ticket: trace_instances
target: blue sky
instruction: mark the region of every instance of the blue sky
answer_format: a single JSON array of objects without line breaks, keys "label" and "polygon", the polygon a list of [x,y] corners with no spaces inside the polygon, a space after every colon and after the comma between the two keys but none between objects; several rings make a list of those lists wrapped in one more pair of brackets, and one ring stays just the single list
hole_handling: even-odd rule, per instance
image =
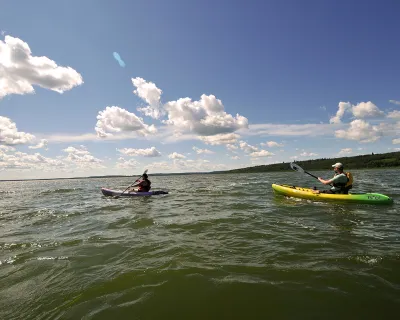
[{"label": "blue sky", "polygon": [[37,2],[2,0],[0,18],[0,179],[66,177],[111,174],[137,174],[148,168],[150,173],[163,172],[211,171],[286,161],[396,151],[400,146],[400,43],[398,39],[400,2],[394,1],[163,1],[41,1]]}]

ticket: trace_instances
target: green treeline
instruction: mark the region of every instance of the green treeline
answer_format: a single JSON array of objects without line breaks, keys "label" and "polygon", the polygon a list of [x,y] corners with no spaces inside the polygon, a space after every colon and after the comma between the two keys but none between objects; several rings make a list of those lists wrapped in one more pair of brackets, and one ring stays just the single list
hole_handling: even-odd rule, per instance
[{"label": "green treeline", "polygon": [[[392,153],[377,154],[371,153],[373,154],[362,155],[350,157],[328,158],[324,158],[312,160],[294,161],[305,170],[323,170],[330,169],[333,164],[337,162],[343,163],[345,170],[355,169],[376,168],[400,167],[400,152],[390,152]],[[265,172],[285,171],[291,170],[289,164],[291,162],[279,163],[266,165],[262,165],[226,171],[223,172],[238,173]]]}]

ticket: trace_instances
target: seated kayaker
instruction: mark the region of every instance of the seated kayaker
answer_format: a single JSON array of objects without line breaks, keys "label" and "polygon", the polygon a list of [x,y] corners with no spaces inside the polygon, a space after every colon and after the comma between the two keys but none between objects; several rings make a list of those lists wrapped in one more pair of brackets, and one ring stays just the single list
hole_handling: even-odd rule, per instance
[{"label": "seated kayaker", "polygon": [[339,194],[348,194],[348,191],[352,188],[353,180],[352,174],[349,172],[344,172],[344,168],[343,164],[338,162],[333,165],[332,166],[335,172],[335,174],[333,178],[329,180],[322,179],[321,177],[318,177],[318,180],[325,185],[332,185],[332,188],[329,190],[319,191],[321,190],[315,190],[314,193],[318,193]]},{"label": "seated kayaker", "polygon": [[[145,172],[145,174],[143,174],[142,179],[137,184],[132,186],[132,188],[138,187],[137,193],[138,192],[149,192],[151,188],[151,182],[148,178],[148,176]],[[132,191],[134,190],[129,190]]]}]

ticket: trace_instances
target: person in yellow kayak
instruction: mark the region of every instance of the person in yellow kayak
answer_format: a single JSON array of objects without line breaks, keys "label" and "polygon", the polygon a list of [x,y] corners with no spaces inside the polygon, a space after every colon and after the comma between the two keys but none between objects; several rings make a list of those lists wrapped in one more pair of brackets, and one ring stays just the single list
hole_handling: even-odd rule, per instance
[{"label": "person in yellow kayak", "polygon": [[333,187],[329,190],[322,191],[318,190],[315,190],[314,193],[318,193],[339,194],[348,194],[348,191],[352,188],[353,180],[352,174],[349,172],[344,172],[344,167],[342,163],[338,162],[333,165],[332,166],[335,172],[334,177],[329,180],[326,180],[318,176],[318,180],[325,185],[330,185]]}]

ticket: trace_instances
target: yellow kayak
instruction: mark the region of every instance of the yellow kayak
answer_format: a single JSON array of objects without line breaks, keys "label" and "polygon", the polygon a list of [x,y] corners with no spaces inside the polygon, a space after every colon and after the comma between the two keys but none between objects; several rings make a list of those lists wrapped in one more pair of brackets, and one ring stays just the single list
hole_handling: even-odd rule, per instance
[{"label": "yellow kayak", "polygon": [[338,194],[324,194],[326,193],[315,194],[313,189],[287,185],[272,184],[272,187],[275,193],[287,196],[306,199],[317,201],[334,201],[338,202],[359,203],[382,204],[389,204],[393,203],[393,199],[385,195],[377,193],[360,193]]}]

